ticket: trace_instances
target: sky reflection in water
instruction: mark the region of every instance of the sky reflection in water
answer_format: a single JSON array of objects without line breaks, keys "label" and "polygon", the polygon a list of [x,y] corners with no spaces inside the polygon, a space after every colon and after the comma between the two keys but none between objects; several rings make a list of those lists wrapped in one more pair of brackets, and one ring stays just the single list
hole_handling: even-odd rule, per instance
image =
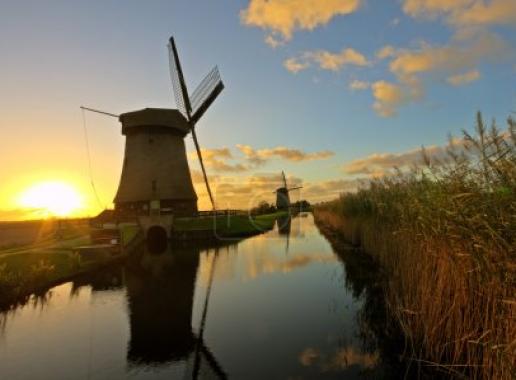
[{"label": "sky reflection in water", "polygon": [[[301,215],[280,231],[275,230],[260,236],[208,250],[176,248],[158,256],[145,252],[138,261],[85,279],[53,288],[42,301],[31,303],[0,315],[0,378],[11,379],[42,378],[179,378],[256,378],[360,378],[378,375],[381,359],[377,348],[368,344],[365,351],[360,329],[364,299],[363,285],[349,284],[343,264],[333,252],[331,246],[318,232],[311,215]],[[214,264],[213,278],[202,339],[200,330],[211,270]]]}]

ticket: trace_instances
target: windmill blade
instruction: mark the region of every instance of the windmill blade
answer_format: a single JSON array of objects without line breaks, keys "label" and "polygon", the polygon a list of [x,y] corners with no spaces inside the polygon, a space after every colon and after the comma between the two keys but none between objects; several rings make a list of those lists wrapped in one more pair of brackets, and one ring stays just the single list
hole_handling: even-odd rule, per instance
[{"label": "windmill blade", "polygon": [[203,176],[209,197],[212,205],[212,208],[215,212],[216,208],[215,203],[211,190],[207,176],[202,157],[202,155],[195,131],[194,125],[192,123],[192,127],[191,130],[194,143],[202,171]]},{"label": "windmill blade", "polygon": [[282,171],[282,177],[284,185],[284,188],[288,188],[287,187],[286,177],[284,171]]},{"label": "windmill blade", "polygon": [[288,188],[288,191],[297,190],[297,189],[301,189],[304,187],[301,186],[296,187]]},{"label": "windmill blade", "polygon": [[191,123],[194,124],[200,119],[224,88],[224,85],[220,77],[219,71],[217,67],[214,67],[201,82],[192,94],[192,112]]},{"label": "windmill blade", "polygon": [[189,120],[192,110],[184,77],[179,59],[178,52],[175,43],[174,38],[170,37],[168,46],[169,50],[169,56],[170,72],[174,94],[177,106],[180,112]]},{"label": "windmill blade", "polygon": [[228,375],[226,374],[224,370],[210,350],[205,346],[204,342],[202,342],[201,351],[214,374],[218,376],[219,379],[228,379]]},{"label": "windmill blade", "polygon": [[213,283],[216,264],[218,256],[218,251],[215,251],[213,256],[206,293],[200,324],[195,353],[193,374],[192,378],[197,379],[199,375],[201,360],[201,352],[204,354],[209,364],[218,376],[223,379],[227,379],[227,376],[213,355],[204,344],[203,336],[206,323],[207,312]]}]

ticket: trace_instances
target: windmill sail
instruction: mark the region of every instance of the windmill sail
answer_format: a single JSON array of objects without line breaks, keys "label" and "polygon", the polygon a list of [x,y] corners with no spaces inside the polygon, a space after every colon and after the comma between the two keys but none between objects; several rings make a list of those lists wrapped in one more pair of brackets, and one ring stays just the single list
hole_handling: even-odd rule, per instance
[{"label": "windmill sail", "polygon": [[203,161],[201,152],[195,131],[195,125],[224,88],[224,86],[221,80],[217,66],[208,73],[208,74],[194,91],[191,98],[192,99],[191,103],[193,106],[193,111],[191,115],[190,120],[192,135],[201,167],[208,194],[214,211],[216,207],[207,176]]},{"label": "windmill sail", "polygon": [[192,114],[191,121],[195,124],[202,116],[224,88],[224,85],[220,77],[220,74],[217,67],[214,67],[200,83],[191,96]]},{"label": "windmill sail", "polygon": [[187,89],[178,54],[174,39],[175,38],[171,37],[168,46],[169,50],[169,54],[170,72],[174,94],[177,106],[179,110],[187,119],[189,121],[191,113],[191,107]]},{"label": "windmill sail", "polygon": [[212,208],[215,212],[216,208],[216,207],[215,203],[209,183],[207,175],[203,161],[201,152],[200,148],[195,131],[193,124],[191,128],[191,130],[194,143],[199,161],[202,171],[203,176],[208,194],[212,205]]},{"label": "windmill sail", "polygon": [[[195,131],[195,123],[199,120],[223,89],[224,87],[217,67],[211,70],[209,74],[203,79],[192,95],[192,101],[190,101],[176,46],[172,36],[169,41],[169,52],[170,70],[174,94],[179,111],[185,116],[190,126],[193,139],[199,161],[209,197],[214,211],[216,208],[203,161],[201,151]],[[194,106],[192,113],[192,103]]]}]

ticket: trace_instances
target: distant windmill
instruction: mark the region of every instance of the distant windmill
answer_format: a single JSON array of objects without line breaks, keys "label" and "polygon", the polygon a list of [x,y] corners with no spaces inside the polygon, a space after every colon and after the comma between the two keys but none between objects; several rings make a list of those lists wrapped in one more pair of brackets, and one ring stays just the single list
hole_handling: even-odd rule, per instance
[{"label": "distant windmill", "polygon": [[286,176],[285,178],[285,174],[282,170],[282,174],[283,186],[275,190],[276,196],[276,205],[277,209],[288,209],[290,206],[290,201],[289,192],[293,190],[300,189],[303,187],[301,186],[293,187],[289,188],[287,185]]},{"label": "distant windmill", "polygon": [[217,66],[213,68],[189,97],[174,39],[171,36],[169,46],[170,71],[174,93],[178,109],[168,109],[146,108],[142,110],[116,115],[84,107],[82,109],[120,118],[122,125],[122,134],[126,136],[125,153],[121,178],[114,202],[116,211],[126,215],[140,215],[155,210],[180,215],[194,214],[197,210],[197,196],[194,189],[187,158],[184,137],[191,132],[212,206],[215,210],[215,204],[208,180],[195,130],[196,124],[224,88]]}]

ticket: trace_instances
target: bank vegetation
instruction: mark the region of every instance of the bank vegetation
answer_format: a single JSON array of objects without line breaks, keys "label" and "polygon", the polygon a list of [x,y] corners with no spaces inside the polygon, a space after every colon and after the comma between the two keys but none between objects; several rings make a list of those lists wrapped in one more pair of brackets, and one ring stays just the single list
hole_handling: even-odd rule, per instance
[{"label": "bank vegetation", "polygon": [[464,132],[462,139],[451,139],[445,156],[434,158],[423,150],[424,165],[407,171],[397,170],[395,174],[372,180],[368,186],[354,193],[342,194],[338,200],[319,205],[315,211],[317,221],[340,231],[351,241],[362,246],[386,271],[388,280],[385,289],[390,317],[400,326],[406,339],[407,354],[415,365],[433,366],[456,378],[491,379],[516,379],[516,122],[509,117],[507,130],[499,130],[494,123],[489,129],[478,113],[476,135]]}]

